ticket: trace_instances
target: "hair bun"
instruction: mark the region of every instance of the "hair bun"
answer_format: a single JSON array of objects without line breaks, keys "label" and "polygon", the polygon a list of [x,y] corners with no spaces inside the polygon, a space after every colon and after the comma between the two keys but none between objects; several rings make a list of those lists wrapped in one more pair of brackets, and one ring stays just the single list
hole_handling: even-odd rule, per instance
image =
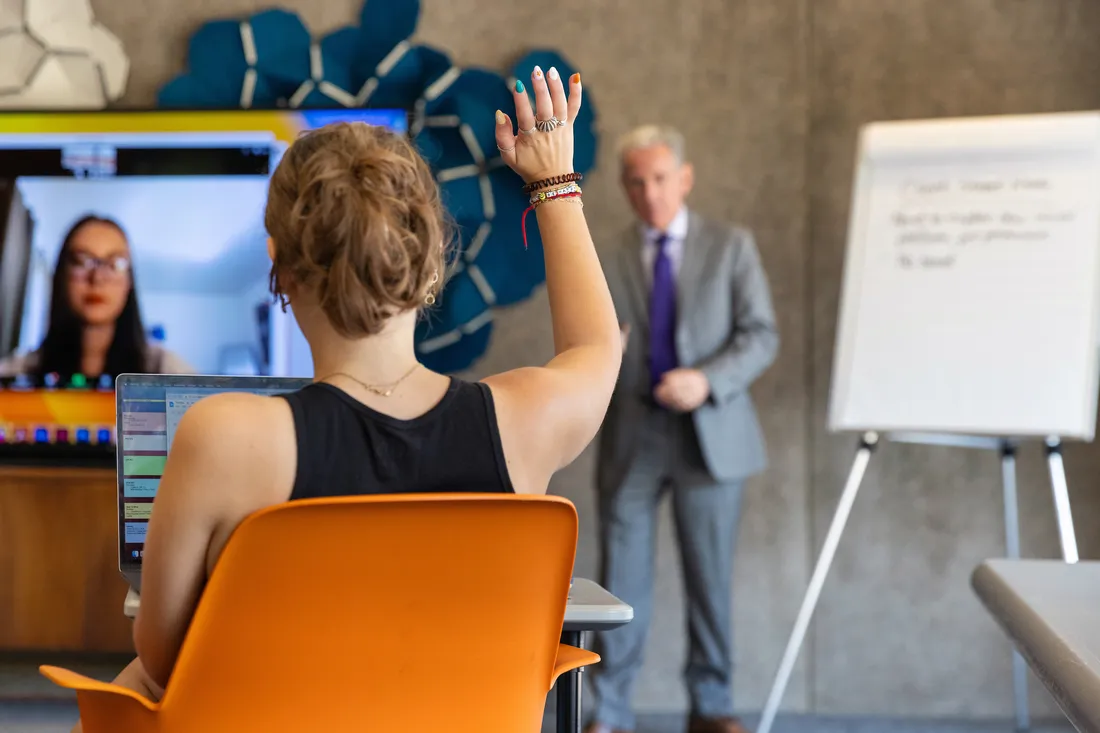
[{"label": "hair bun", "polygon": [[349,172],[352,178],[356,183],[361,184],[368,182],[368,180],[372,166],[370,161],[363,158],[357,158],[351,163]]},{"label": "hair bun", "polygon": [[393,314],[422,307],[429,292],[434,292],[445,268],[445,248],[440,245],[449,242],[438,186],[427,164],[405,138],[382,128],[361,124],[336,123],[304,133],[287,151],[271,178],[264,222],[276,249],[271,274],[272,293],[285,299],[287,289],[306,289],[323,310],[333,327],[345,337],[353,338],[378,333]]}]

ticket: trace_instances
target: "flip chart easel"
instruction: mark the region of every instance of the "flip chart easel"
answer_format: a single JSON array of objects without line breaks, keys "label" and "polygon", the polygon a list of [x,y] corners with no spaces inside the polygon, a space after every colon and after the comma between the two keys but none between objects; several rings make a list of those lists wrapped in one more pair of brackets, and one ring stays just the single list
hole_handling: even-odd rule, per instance
[{"label": "flip chart easel", "polygon": [[[884,441],[998,451],[1000,455],[1007,557],[1020,557],[1016,470],[1016,446],[1030,438],[1044,441],[1063,559],[1074,564],[1078,556],[1062,454],[1062,439],[1094,439],[1100,358],[1100,113],[1060,114],[871,124],[862,129],[848,235],[829,412],[829,430],[861,433],[854,459],[765,706],[758,733],[770,731],[870,459]],[[1017,653],[1013,662],[1016,721],[1021,730],[1029,728],[1026,665]]]},{"label": "flip chart easel", "polygon": [[[788,683],[852,508],[871,458],[882,439],[876,432],[867,432],[860,438],[855,457],[814,569],[764,709],[757,733],[769,733]],[[893,442],[957,447],[996,451],[1000,454],[1004,505],[1006,558],[1019,559],[1020,552],[1016,468],[1017,441],[979,436],[934,435],[915,433],[896,433],[884,437]],[[1059,438],[1053,437],[1045,441],[1054,505],[1063,557],[1068,564],[1078,562],[1078,553]],[[1017,730],[1029,729],[1029,718],[1026,664],[1018,652],[1013,652],[1013,679]]]}]

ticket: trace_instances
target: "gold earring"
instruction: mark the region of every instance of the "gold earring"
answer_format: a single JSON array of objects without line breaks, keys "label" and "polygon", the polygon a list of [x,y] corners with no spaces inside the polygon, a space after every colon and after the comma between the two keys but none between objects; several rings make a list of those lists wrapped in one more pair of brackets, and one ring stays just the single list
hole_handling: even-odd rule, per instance
[{"label": "gold earring", "polygon": [[434,305],[436,301],[436,297],[433,291],[434,287],[439,281],[439,274],[437,270],[433,275],[429,285],[429,290],[425,297],[425,303],[428,307]]}]

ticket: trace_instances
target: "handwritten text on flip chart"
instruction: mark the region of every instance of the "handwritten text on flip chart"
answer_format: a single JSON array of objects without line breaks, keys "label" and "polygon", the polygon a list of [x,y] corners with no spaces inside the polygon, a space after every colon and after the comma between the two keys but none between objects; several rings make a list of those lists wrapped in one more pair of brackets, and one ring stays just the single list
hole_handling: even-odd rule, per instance
[{"label": "handwritten text on flip chart", "polygon": [[948,178],[909,179],[902,184],[897,206],[889,216],[890,235],[897,248],[897,265],[903,269],[939,269],[953,267],[973,249],[1007,245],[1048,246],[1064,228],[1073,224],[1076,218],[1075,212],[1059,200],[1053,183],[1044,177],[961,177],[957,179]]}]

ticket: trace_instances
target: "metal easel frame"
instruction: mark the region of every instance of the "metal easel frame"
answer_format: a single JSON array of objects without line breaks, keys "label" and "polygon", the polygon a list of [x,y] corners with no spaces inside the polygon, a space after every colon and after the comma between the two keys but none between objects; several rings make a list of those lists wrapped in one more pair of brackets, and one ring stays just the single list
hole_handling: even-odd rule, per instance
[{"label": "metal easel frame", "polygon": [[[861,436],[853,463],[823,544],[762,714],[757,733],[769,733],[803,642],[850,513],[871,457],[880,442],[880,434],[868,431]],[[891,433],[887,437],[894,442],[959,447],[999,451],[1001,460],[1004,507],[1006,556],[1013,559],[1020,558],[1019,528],[1016,477],[1016,440],[1002,438],[927,434],[923,433]],[[1071,512],[1060,438],[1050,437],[1045,440],[1046,456],[1050,475],[1055,512],[1063,557],[1067,563],[1077,563],[1078,553]],[[1030,727],[1027,684],[1027,667],[1019,653],[1013,652],[1013,676],[1017,729],[1023,731]]]}]

